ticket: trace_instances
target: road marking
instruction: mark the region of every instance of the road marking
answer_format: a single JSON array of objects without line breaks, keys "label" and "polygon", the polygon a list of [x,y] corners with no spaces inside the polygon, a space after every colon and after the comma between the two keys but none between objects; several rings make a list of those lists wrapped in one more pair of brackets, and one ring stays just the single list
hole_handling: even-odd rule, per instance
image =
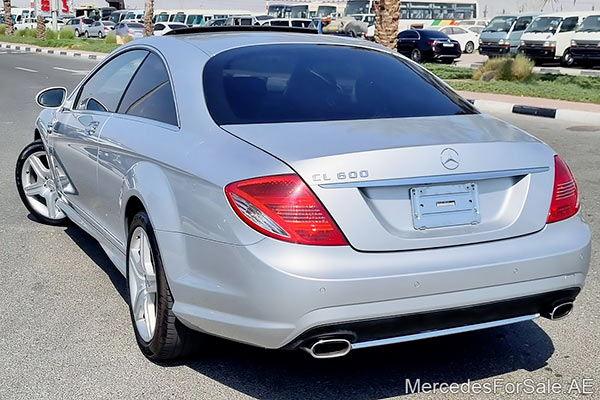
[{"label": "road marking", "polygon": [[81,70],[75,70],[59,67],[53,67],[54,70],[69,72],[75,74],[85,75],[90,72],[89,71]]},{"label": "road marking", "polygon": [[26,68],[20,67],[15,67],[15,69],[27,72],[34,73],[38,73],[38,71]]}]

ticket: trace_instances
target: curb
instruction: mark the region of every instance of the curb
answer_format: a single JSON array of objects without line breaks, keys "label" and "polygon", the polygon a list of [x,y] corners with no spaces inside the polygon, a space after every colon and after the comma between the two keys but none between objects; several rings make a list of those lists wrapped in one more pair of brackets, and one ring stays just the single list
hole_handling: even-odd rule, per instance
[{"label": "curb", "polygon": [[579,122],[584,122],[587,124],[600,124],[600,113],[573,110],[571,109],[559,109],[536,107],[514,104],[503,102],[484,100],[469,100],[475,107],[484,112],[492,113],[497,112],[511,113],[552,119],[564,121]]},{"label": "curb", "polygon": [[99,61],[105,59],[108,55],[103,55],[88,53],[83,53],[75,51],[56,48],[47,48],[29,45],[10,43],[0,42],[0,48],[23,51],[27,52],[48,54],[61,56],[65,56]]}]

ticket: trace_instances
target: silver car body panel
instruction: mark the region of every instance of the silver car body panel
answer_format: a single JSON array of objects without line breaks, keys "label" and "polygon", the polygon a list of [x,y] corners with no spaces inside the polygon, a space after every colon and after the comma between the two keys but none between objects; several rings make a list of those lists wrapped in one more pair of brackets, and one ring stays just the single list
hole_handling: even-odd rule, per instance
[{"label": "silver car body panel", "polygon": [[[120,271],[125,274],[126,208],[131,199],[138,199],[147,211],[154,228],[169,283],[175,299],[174,311],[180,320],[193,329],[271,349],[282,347],[306,330],[320,325],[460,307],[582,286],[589,267],[591,232],[579,214],[565,221],[545,225],[553,187],[554,166],[552,149],[524,132],[491,117],[481,115],[404,119],[220,127],[212,120],[205,103],[201,77],[203,67],[212,55],[235,47],[279,43],[309,43],[364,47],[390,52],[373,43],[331,36],[259,32],[169,36],[138,40],[121,47],[91,73],[121,53],[133,49],[147,49],[161,56],[169,69],[179,120],[178,127],[127,115],[100,113],[91,116],[101,120],[93,135],[85,135],[86,123],[93,112],[70,112],[81,83],[59,111],[44,110],[36,124],[49,153],[54,172],[64,174],[67,182],[60,187],[60,206],[73,221],[96,238]],[[347,237],[352,246],[330,247],[296,245],[268,238],[247,226],[232,210],[223,191],[228,183],[254,177],[298,173],[319,197]],[[482,202],[500,211],[481,215],[482,224],[420,231],[412,228],[407,191],[416,184],[462,181],[478,183]],[[460,155],[460,166],[453,170],[444,169],[439,154],[450,147]],[[338,177],[338,172],[367,170],[369,175],[350,182]],[[60,132],[67,119],[76,119],[82,129]]]}]

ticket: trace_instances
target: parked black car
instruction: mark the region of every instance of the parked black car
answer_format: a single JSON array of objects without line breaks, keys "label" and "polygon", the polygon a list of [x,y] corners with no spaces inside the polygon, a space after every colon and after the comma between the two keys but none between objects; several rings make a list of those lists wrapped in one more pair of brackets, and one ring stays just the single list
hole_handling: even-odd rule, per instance
[{"label": "parked black car", "polygon": [[461,57],[462,53],[459,42],[452,40],[445,34],[439,31],[410,29],[399,33],[398,40],[397,49],[399,53],[410,57],[413,61],[418,62],[429,60],[441,60],[442,62],[450,64],[456,59]]}]

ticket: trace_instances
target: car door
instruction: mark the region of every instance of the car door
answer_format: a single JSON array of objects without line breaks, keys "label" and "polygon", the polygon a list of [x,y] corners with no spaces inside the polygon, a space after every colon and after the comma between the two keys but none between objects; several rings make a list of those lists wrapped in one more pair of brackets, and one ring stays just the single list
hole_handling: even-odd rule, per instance
[{"label": "car door", "polygon": [[102,225],[125,251],[126,232],[121,210],[126,177],[134,165],[152,163],[158,153],[175,140],[179,130],[176,107],[170,78],[166,67],[160,56],[151,52],[142,63],[128,87],[120,103],[118,110],[102,129],[99,142],[98,178],[102,185],[102,190],[98,191],[98,214]]},{"label": "car door", "polygon": [[82,84],[66,105],[57,111],[56,118],[50,137],[54,164],[59,171],[59,183],[61,191],[72,206],[81,214],[93,222],[97,219],[95,213],[98,201],[97,194],[97,164],[99,135],[106,122],[117,109],[119,101],[128,83],[147,54],[147,51],[135,50],[118,55],[107,62]]},{"label": "car door", "polygon": [[533,16],[525,16],[523,17],[519,17],[515,23],[513,28],[509,35],[510,51],[512,53],[516,53],[521,43],[521,38],[525,30],[533,20]]},{"label": "car door", "polygon": [[570,47],[571,41],[574,35],[575,30],[579,23],[580,22],[579,17],[576,16],[572,17],[568,17],[564,19],[560,27],[559,32],[557,35],[556,52],[556,57],[561,57]]},{"label": "car door", "polygon": [[409,54],[416,46],[417,48],[417,43],[419,36],[417,32],[413,31],[405,31],[400,33],[398,40],[398,52],[405,54]]}]

